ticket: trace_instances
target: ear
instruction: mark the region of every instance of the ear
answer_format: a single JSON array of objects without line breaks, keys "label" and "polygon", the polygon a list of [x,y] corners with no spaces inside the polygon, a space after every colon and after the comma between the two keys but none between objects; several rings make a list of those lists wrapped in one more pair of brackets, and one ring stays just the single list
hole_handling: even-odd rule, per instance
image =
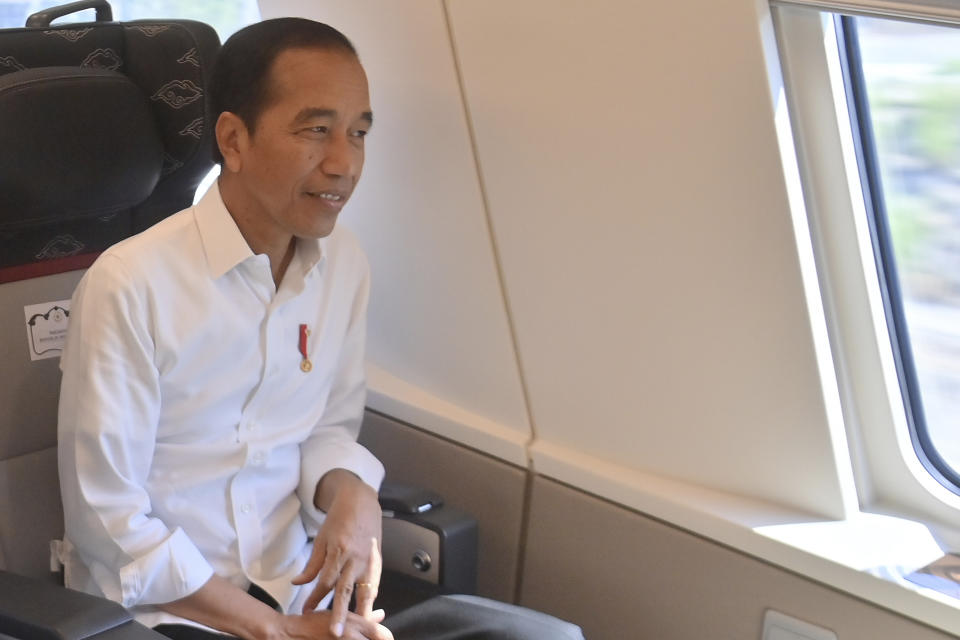
[{"label": "ear", "polygon": [[231,112],[222,112],[218,118],[215,127],[215,140],[224,159],[224,168],[234,173],[239,172],[242,166],[242,156],[249,143],[249,133],[243,120],[237,115]]}]

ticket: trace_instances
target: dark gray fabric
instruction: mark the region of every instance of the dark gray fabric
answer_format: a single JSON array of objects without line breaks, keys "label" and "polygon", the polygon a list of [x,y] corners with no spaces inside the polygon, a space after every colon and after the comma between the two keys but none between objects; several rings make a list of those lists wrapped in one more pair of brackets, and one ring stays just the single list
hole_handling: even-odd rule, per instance
[{"label": "dark gray fabric", "polygon": [[240,640],[234,636],[209,632],[199,628],[188,625],[178,624],[162,624],[152,628],[153,630],[172,640]]},{"label": "dark gray fabric", "polygon": [[50,540],[59,539],[63,534],[62,509],[57,480],[57,453],[55,447],[10,459],[0,461],[0,550],[0,568],[25,576],[47,581],[52,581],[50,569]]},{"label": "dark gray fabric", "polygon": [[32,638],[60,638],[71,640],[90,637],[131,622],[132,615],[117,603],[8,572],[0,572],[0,629],[15,637],[27,639]]},{"label": "dark gray fabric", "polygon": [[540,612],[476,596],[458,595],[446,595],[437,597],[387,618],[384,623],[393,633],[396,640],[583,640],[582,632],[577,626]]},{"label": "dark gray fabric", "polygon": [[[579,627],[543,613],[512,605],[474,596],[452,595],[437,597],[388,617],[384,622],[394,635],[396,640],[584,640]],[[158,625],[154,630],[174,640],[223,640],[230,637],[214,634],[184,625]]]}]

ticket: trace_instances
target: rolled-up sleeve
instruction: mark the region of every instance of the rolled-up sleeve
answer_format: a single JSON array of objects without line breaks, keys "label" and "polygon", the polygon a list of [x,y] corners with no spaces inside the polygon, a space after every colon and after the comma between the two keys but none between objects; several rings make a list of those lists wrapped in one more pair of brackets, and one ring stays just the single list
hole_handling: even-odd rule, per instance
[{"label": "rolled-up sleeve", "polygon": [[60,480],[65,514],[66,536],[90,571],[102,593],[126,607],[169,602],[187,596],[201,587],[213,574],[212,568],[182,529],[170,529],[160,520],[151,516],[151,502],[146,486],[153,456],[160,409],[159,375],[154,364],[148,295],[136,285],[118,258],[106,254],[88,271],[73,297],[67,343],[60,363],[63,371],[58,426]]},{"label": "rolled-up sleeve", "polygon": [[366,313],[369,294],[369,269],[364,258],[361,281],[360,280],[352,307],[350,324],[343,342],[327,403],[321,418],[309,437],[301,445],[301,475],[298,493],[302,507],[302,515],[308,534],[314,535],[323,521],[324,515],[313,503],[318,483],[326,473],[334,469],[344,469],[353,473],[377,491],[384,477],[384,469],[379,460],[365,448],[356,442],[363,417],[366,394],[366,385],[364,369],[364,356],[366,336]]}]

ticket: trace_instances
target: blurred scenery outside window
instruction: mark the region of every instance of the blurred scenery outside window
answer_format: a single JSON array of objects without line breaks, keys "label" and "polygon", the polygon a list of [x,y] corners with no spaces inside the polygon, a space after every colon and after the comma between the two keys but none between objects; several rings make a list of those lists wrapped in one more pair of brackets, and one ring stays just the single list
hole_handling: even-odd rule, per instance
[{"label": "blurred scenery outside window", "polygon": [[960,29],[891,20],[856,18],[857,27],[885,203],[924,414],[925,421],[932,444],[950,467],[960,474]]}]

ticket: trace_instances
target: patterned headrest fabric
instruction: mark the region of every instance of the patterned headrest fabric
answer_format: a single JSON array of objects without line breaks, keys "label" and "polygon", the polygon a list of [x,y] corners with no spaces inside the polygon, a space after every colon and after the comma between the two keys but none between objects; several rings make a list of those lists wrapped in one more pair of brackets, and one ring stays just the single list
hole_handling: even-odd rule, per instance
[{"label": "patterned headrest fabric", "polygon": [[94,23],[45,28],[0,30],[0,173],[0,269],[78,255],[92,255],[128,236],[191,204],[197,185],[211,168],[212,135],[206,89],[219,41],[212,27],[192,21],[139,21],[123,23]]}]

